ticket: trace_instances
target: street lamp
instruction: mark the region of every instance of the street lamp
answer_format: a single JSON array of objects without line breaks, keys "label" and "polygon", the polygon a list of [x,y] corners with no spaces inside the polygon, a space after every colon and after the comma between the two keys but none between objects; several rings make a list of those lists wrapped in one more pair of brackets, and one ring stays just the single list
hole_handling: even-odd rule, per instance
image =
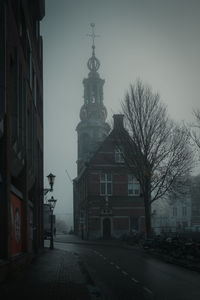
[{"label": "street lamp", "polygon": [[53,187],[55,179],[56,176],[51,173],[47,176],[50,187],[51,188],[45,188],[44,187],[43,192],[45,196],[50,190],[52,192],[53,191]]},{"label": "street lamp", "polygon": [[57,201],[53,196],[48,200],[49,204],[49,207],[51,212],[50,216],[51,226],[51,232],[50,245],[50,249],[54,249],[53,238],[53,233],[54,235],[53,228],[53,211],[55,207]]}]

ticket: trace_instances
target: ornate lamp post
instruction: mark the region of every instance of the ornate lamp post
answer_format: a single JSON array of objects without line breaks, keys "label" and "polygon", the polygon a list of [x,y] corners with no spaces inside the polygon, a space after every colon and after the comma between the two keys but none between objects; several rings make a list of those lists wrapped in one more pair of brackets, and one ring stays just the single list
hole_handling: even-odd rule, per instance
[{"label": "ornate lamp post", "polygon": [[56,176],[51,173],[47,176],[50,187],[51,188],[45,188],[44,187],[43,192],[45,196],[48,192],[52,191],[51,192],[53,191],[53,187],[55,179]]},{"label": "ornate lamp post", "polygon": [[[44,198],[48,192],[52,192],[53,191],[53,187],[55,179],[56,176],[51,173],[47,176],[50,188],[43,188],[41,195],[42,195],[43,199],[44,210],[43,211],[43,216],[44,224],[43,222],[44,230],[44,238],[49,235],[49,218],[47,223],[47,214],[49,217],[49,211],[47,210],[47,206],[50,209],[50,223],[52,218],[53,219],[51,216],[52,215],[51,208],[50,204],[47,204],[47,202],[46,198],[45,200]],[[45,201],[46,203],[44,203]],[[53,220],[52,221],[53,223]]]},{"label": "ornate lamp post", "polygon": [[52,196],[48,201],[49,203],[49,207],[51,212],[50,216],[51,220],[50,218],[51,224],[51,232],[50,245],[50,249],[54,249],[53,236],[54,232],[53,231],[53,211],[55,207],[57,200]]}]

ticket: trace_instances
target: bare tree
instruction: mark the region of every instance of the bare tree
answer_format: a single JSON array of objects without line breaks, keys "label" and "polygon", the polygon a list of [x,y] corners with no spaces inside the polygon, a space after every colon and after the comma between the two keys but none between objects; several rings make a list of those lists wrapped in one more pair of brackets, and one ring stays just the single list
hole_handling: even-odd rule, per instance
[{"label": "bare tree", "polygon": [[159,95],[152,92],[152,89],[138,80],[135,85],[131,85],[130,90],[126,95],[125,99],[122,103],[122,109],[125,119],[125,124],[126,130],[116,132],[117,138],[117,143],[123,145],[125,162],[127,163],[131,171],[139,182],[144,199],[147,236],[151,236],[151,204],[155,201],[162,197],[176,185],[180,184],[180,178],[184,178],[190,171],[192,167],[192,153],[189,147],[189,140],[190,136],[185,128],[177,125],[168,117],[166,106],[161,103]]},{"label": "bare tree", "polygon": [[195,109],[193,113],[195,118],[195,123],[191,125],[191,136],[193,140],[200,151],[200,110],[197,109],[196,111]]}]

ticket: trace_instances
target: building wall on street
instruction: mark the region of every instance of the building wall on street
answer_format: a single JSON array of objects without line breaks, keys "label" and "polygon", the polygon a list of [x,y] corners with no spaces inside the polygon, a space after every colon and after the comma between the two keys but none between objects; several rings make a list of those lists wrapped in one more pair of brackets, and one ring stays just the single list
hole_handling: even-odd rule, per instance
[{"label": "building wall on street", "polygon": [[159,234],[162,232],[182,232],[184,231],[197,233],[200,232],[200,175],[188,177],[187,182],[185,187],[183,187],[184,191],[178,196],[168,197],[168,199],[161,199],[153,204],[153,208],[154,212],[152,216],[152,224],[156,233]]},{"label": "building wall on street", "polygon": [[0,231],[0,259],[9,261],[12,256],[20,253],[27,254],[37,252],[43,245],[43,229],[42,218],[43,197],[42,193],[43,187],[43,71],[42,38],[40,35],[40,22],[44,16],[45,3],[44,0],[33,1],[23,0],[5,0],[0,2],[0,104],[0,195],[1,199],[0,206],[0,218],[1,222]]},{"label": "building wall on street", "polygon": [[193,231],[192,224],[192,202],[191,191],[188,187],[188,191],[181,195],[171,198],[170,195],[168,199],[161,199],[159,204],[153,206],[155,209],[152,215],[152,225],[156,234],[160,234],[170,232],[175,233],[179,233],[187,231]]},{"label": "building wall on street", "polygon": [[[123,235],[135,232],[143,234],[145,233],[145,214],[143,198],[140,190],[137,195],[129,195],[128,188],[128,183],[130,172],[124,163],[116,163],[115,158],[115,144],[111,133],[94,154],[84,171],[80,175],[74,182],[74,194],[77,198],[74,198],[75,228],[75,232],[83,238],[93,239],[106,238],[119,238]],[[109,173],[112,179],[111,182],[111,190],[109,195],[102,194],[101,187],[101,173]]]},{"label": "building wall on street", "polygon": [[173,231],[180,231],[189,230],[191,227],[191,198],[187,196],[188,197],[184,199],[185,201],[181,200],[181,199],[177,201],[169,207],[169,223]]},{"label": "building wall on street", "polygon": [[196,175],[198,176],[194,176],[191,181],[191,199],[192,203],[191,208],[191,224],[193,231],[200,232],[200,175]]}]

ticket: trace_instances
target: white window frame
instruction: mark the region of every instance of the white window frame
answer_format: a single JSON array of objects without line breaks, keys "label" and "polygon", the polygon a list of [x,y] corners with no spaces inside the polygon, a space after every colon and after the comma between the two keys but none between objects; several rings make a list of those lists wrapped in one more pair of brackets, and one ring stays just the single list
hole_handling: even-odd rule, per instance
[{"label": "white window frame", "polygon": [[[110,173],[106,173],[102,172],[100,175],[100,195],[103,196],[108,195],[112,195],[112,174]],[[105,192],[106,193],[102,192],[102,186],[104,186]],[[110,193],[109,190],[109,184],[110,186]]]},{"label": "white window frame", "polygon": [[134,176],[135,175],[129,174],[128,175],[128,196],[140,196],[140,185],[138,181]]}]

